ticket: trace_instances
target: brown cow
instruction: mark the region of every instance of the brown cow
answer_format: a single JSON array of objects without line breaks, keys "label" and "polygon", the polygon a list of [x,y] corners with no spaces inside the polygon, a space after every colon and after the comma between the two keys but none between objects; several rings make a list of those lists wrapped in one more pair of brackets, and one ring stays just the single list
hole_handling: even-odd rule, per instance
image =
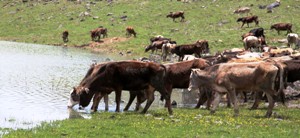
[{"label": "brown cow", "polygon": [[272,111],[274,104],[273,96],[278,94],[279,92],[283,92],[283,70],[281,66],[268,62],[254,62],[250,63],[226,63],[220,64],[205,68],[204,70],[197,69],[193,69],[190,78],[190,82],[189,91],[193,88],[206,87],[211,89],[216,92],[216,97],[213,102],[213,106],[211,110],[211,114],[215,112],[216,108],[220,101],[220,93],[228,93],[234,105],[234,115],[236,116],[239,114],[238,105],[236,94],[236,91],[248,90],[257,91],[262,91],[266,93],[268,99],[269,105],[266,117],[270,117],[272,115]]},{"label": "brown cow", "polygon": [[238,17],[237,22],[242,22],[242,24],[241,29],[243,27],[246,22],[248,27],[249,27],[249,23],[255,22],[255,23],[257,27],[259,23],[258,19],[258,16],[253,15],[255,16],[250,16],[239,18]]},{"label": "brown cow", "polygon": [[270,29],[272,30],[273,29],[277,30],[279,36],[280,32],[281,31],[287,30],[287,34],[290,33],[292,33],[292,24],[288,23],[279,23],[271,25]]},{"label": "brown cow", "polygon": [[136,37],[136,33],[137,34],[134,29],[133,27],[129,26],[127,27],[126,28],[126,36],[129,37],[132,35],[134,35],[134,37]]},{"label": "brown cow", "polygon": [[178,61],[182,61],[184,57],[184,55],[186,55],[195,54],[197,58],[198,57],[201,57],[201,53],[209,53],[209,48],[208,41],[206,40],[200,40],[196,42],[197,43],[191,44],[179,45],[172,49],[171,48],[171,53],[178,55],[179,57]]},{"label": "brown cow", "polygon": [[[120,110],[121,90],[126,90],[133,91],[142,90],[146,90],[146,93],[150,95],[156,90],[160,92],[163,97],[168,101],[170,97],[167,92],[164,85],[164,77],[166,73],[166,68],[162,65],[156,63],[150,62],[128,61],[121,61],[119,62],[109,62],[104,65],[101,65],[101,67],[97,67],[97,65],[92,66],[89,70],[85,77],[81,82],[79,86],[74,89],[71,95],[68,107],[74,106],[77,102],[84,107],[88,105],[94,93],[103,91],[107,90],[111,90],[115,91],[116,95],[116,111],[119,112]],[[147,102],[147,103],[142,113],[146,112],[154,100],[154,96],[149,96]],[[172,110],[171,107],[168,107],[169,114],[172,114]]]},{"label": "brown cow", "polygon": [[[207,60],[205,60],[200,58],[198,59],[197,59],[186,61],[176,63],[164,64],[165,68],[166,67],[165,86],[168,92],[168,96],[169,94],[171,96],[173,87],[174,88],[184,89],[188,88],[190,79],[189,78],[191,71],[194,68],[203,69],[211,65],[210,64]],[[171,106],[171,100],[166,100],[166,106],[169,107]],[[138,102],[138,104],[141,103],[142,102]],[[137,105],[137,106],[138,107],[139,105]]]},{"label": "brown cow", "polygon": [[62,36],[63,41],[66,43],[69,41],[68,38],[69,34],[68,30],[64,30],[66,31],[63,31]]},{"label": "brown cow", "polygon": [[185,17],[184,16],[184,11],[179,11],[177,12],[171,12],[165,17],[169,18],[169,17],[173,19],[174,23],[175,21],[175,19],[181,17],[181,21],[180,19],[181,22],[184,21]]},{"label": "brown cow", "polygon": [[92,42],[93,41],[100,41],[101,36],[101,34],[103,38],[107,37],[107,28],[97,28],[95,29],[90,31],[91,35]]},{"label": "brown cow", "polygon": [[145,48],[145,52],[149,52],[147,51],[151,50],[153,55],[154,52],[154,50],[156,54],[158,49],[162,49],[163,44],[166,44],[170,42],[171,41],[165,40],[157,40],[159,41],[154,41],[153,43],[149,45]]}]

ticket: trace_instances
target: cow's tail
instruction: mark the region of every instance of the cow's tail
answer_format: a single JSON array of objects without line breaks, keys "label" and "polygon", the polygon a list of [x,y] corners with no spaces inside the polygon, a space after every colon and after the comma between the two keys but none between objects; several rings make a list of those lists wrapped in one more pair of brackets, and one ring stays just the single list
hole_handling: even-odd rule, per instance
[{"label": "cow's tail", "polygon": [[286,75],[285,71],[286,72],[282,64],[279,63],[275,61],[274,64],[278,69],[277,75],[275,81],[276,79],[275,84],[276,87],[277,85],[276,91],[277,89],[277,96],[279,99],[283,104],[284,106],[285,104],[285,95],[283,89],[284,91],[284,87],[286,80]]},{"label": "cow's tail", "polygon": [[275,90],[278,92],[275,94],[278,100],[280,100],[283,104],[284,106],[285,104],[285,95],[283,90],[286,83],[286,76],[287,78],[286,71],[284,65],[279,63],[276,61],[272,59],[265,59],[267,60],[263,60],[267,62],[273,63],[273,65],[275,65],[278,69],[275,79],[274,86],[275,84]]},{"label": "cow's tail", "polygon": [[161,65],[159,66],[163,68],[162,79],[163,77],[163,88],[161,89],[164,89],[166,93],[163,95],[161,95],[160,100],[163,101],[165,99],[169,99],[170,97],[170,95],[165,95],[168,94],[168,93],[165,87],[165,83],[167,74],[167,69],[163,64],[159,64]]}]

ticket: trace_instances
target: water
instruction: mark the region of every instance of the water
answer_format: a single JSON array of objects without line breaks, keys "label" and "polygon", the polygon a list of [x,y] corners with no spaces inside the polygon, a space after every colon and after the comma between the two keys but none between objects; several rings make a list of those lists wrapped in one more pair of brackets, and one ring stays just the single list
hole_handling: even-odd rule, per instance
[{"label": "water", "polygon": [[[80,112],[77,105],[71,110],[67,110],[67,103],[69,99],[69,93],[73,86],[78,85],[86,73],[89,67],[95,60],[98,62],[104,61],[108,58],[115,60],[126,59],[123,57],[114,57],[101,54],[95,54],[81,49],[73,48],[51,46],[0,41],[0,116],[0,128],[8,128],[17,129],[21,128],[26,129],[34,127],[44,122],[48,122],[56,120],[61,120],[69,118],[90,118],[90,106]],[[156,92],[156,99],[150,108],[150,110],[160,107],[163,108],[163,102],[159,101],[160,95]],[[180,106],[181,102],[181,94],[178,90],[172,93],[172,99],[176,100]],[[110,96],[109,105],[110,111],[115,111],[114,92]],[[121,105],[121,109],[123,109],[128,100],[128,92],[123,92],[122,97],[123,102]],[[102,100],[99,106],[99,110],[104,110],[104,104]],[[135,107],[135,102],[132,103],[131,110]]]},{"label": "water", "polygon": [[15,129],[20,128],[30,128],[39,124],[43,121],[61,120],[69,117],[69,112],[66,107],[68,99],[69,93],[72,87],[77,85],[85,74],[93,60],[102,61],[106,60],[106,56],[92,53],[80,49],[72,48],[50,46],[8,42],[0,41],[0,106],[0,128],[11,128]]}]

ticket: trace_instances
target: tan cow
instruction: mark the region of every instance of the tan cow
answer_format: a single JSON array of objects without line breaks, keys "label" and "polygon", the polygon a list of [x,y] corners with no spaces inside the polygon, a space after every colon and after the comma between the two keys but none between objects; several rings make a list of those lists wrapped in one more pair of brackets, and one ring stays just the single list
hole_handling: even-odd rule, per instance
[{"label": "tan cow", "polygon": [[239,63],[226,63],[220,64],[205,68],[204,70],[196,69],[192,70],[190,77],[190,83],[189,90],[196,88],[202,87],[206,87],[211,89],[216,92],[215,95],[216,96],[213,102],[213,106],[211,109],[211,113],[215,112],[216,108],[220,101],[220,94],[228,93],[234,105],[234,114],[236,117],[239,113],[238,105],[238,101],[236,95],[236,91],[253,91],[258,92],[262,91],[266,93],[268,99],[269,105],[266,117],[270,117],[272,114],[272,110],[274,106],[274,101],[273,96],[279,94],[279,92],[283,92],[283,66],[269,62],[262,61],[264,62]]}]

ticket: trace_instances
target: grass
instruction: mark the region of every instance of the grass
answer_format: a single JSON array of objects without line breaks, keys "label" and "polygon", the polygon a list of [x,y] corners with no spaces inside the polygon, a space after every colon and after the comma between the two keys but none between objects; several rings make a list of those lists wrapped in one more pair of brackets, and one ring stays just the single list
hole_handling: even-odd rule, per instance
[{"label": "grass", "polygon": [[[269,31],[271,24],[282,22],[288,22],[293,24],[293,31],[297,33],[300,27],[299,22],[300,22],[299,5],[297,1],[293,0],[285,0],[280,7],[274,9],[274,13],[266,13],[266,9],[262,10],[258,8],[258,4],[265,5],[274,2],[274,0],[265,0],[261,1],[253,0],[217,0],[214,2],[211,0],[199,0],[195,2],[187,3],[165,0],[122,0],[114,1],[113,5],[108,5],[106,1],[90,0],[96,4],[90,4],[91,9],[90,14],[100,18],[94,19],[91,17],[79,17],[79,14],[86,11],[86,3],[78,4],[65,0],[61,0],[58,2],[32,2],[23,3],[19,0],[0,0],[0,6],[2,7],[0,13],[0,40],[4,40],[31,43],[44,44],[62,44],[61,33],[65,30],[69,30],[70,35],[68,45],[72,46],[90,43],[90,38],[89,31],[101,25],[107,28],[109,37],[125,37],[125,26],[133,26],[138,34],[137,38],[131,38],[127,41],[107,46],[118,51],[132,51],[132,54],[139,56],[144,56],[150,53],[144,53],[144,47],[149,44],[149,38],[156,35],[162,35],[176,40],[178,44],[193,43],[197,40],[202,39],[208,40],[212,52],[220,51],[236,47],[242,48],[241,35],[246,32],[255,27],[253,23],[249,27],[240,28],[241,24],[236,22],[237,18],[242,17],[247,15],[241,15],[233,14],[233,10],[241,6],[248,6],[253,5],[250,12],[254,15],[258,15],[260,22],[259,26],[265,28],[268,45],[278,46],[282,45],[275,40],[287,37],[283,31],[279,36],[276,31]],[[289,109],[281,107],[274,108],[277,115],[269,119],[262,118],[266,110],[249,111],[245,108],[241,109],[240,116],[236,118],[231,117],[233,113],[232,109],[220,108],[215,115],[210,115],[207,110],[184,109],[175,109],[173,117],[168,116],[166,110],[151,110],[149,115],[143,115],[136,113],[107,113],[105,112],[93,114],[91,119],[68,119],[61,121],[57,121],[50,123],[44,123],[40,126],[32,129],[11,131],[6,137],[104,137],[299,137],[300,119],[300,109]],[[165,16],[171,11],[178,11],[181,10],[185,12],[185,22],[175,22]],[[121,20],[120,17],[125,15],[129,18],[125,21]],[[106,16],[111,12],[112,16]]]},{"label": "grass", "polygon": [[233,110],[223,107],[221,107],[214,115],[210,115],[208,110],[185,109],[183,108],[173,110],[175,111],[174,116],[168,116],[165,110],[161,109],[151,110],[145,115],[133,112],[115,113],[103,112],[93,114],[91,119],[69,119],[61,121],[57,121],[52,123],[45,123],[38,127],[28,130],[21,130],[13,131],[3,137],[38,137],[36,138],[45,137],[115,137],[298,137],[300,134],[299,126],[300,127],[300,109],[288,109],[281,107],[276,107],[274,111],[277,113],[269,119],[262,117],[266,111],[265,109],[251,111],[243,107],[239,117],[233,117]]},{"label": "grass", "polygon": [[[258,15],[260,22],[260,26],[266,29],[267,42],[271,45],[280,46],[275,40],[285,38],[285,32],[277,36],[277,32],[269,30],[271,24],[282,22],[287,22],[292,23],[294,32],[298,32],[300,16],[297,12],[299,7],[294,0],[289,0],[283,1],[281,6],[274,9],[274,13],[266,13],[266,9],[260,10],[257,5],[265,5],[274,1],[272,0],[257,1],[255,0],[241,0],[237,1],[233,0],[208,1],[199,1],[188,3],[184,3],[175,1],[159,0],[148,1],[138,0],[127,0],[115,1],[112,5],[108,5],[106,1],[92,1],[96,4],[90,4],[90,15],[100,17],[94,20],[92,17],[79,17],[80,13],[87,11],[85,2],[78,4],[68,1],[59,1],[59,3],[51,2],[32,2],[22,3],[19,1],[14,0],[10,1],[1,1],[0,3],[2,8],[0,16],[1,17],[0,28],[0,39],[5,40],[12,40],[20,42],[47,44],[62,44],[61,32],[68,29],[70,33],[68,45],[80,45],[90,43],[89,31],[101,25],[107,28],[109,37],[125,37],[125,26],[133,26],[138,34],[138,38],[132,38],[127,41],[109,46],[118,51],[131,51],[135,55],[146,55],[149,53],[144,53],[144,47],[149,44],[149,38],[156,35],[162,35],[176,40],[178,44],[193,43],[197,40],[202,39],[208,40],[212,52],[220,51],[236,47],[243,47],[242,43],[240,40],[242,34],[255,27],[253,23],[249,27],[240,28],[241,24],[236,22],[236,19],[245,15],[241,15],[233,14],[233,10],[241,6],[251,6],[251,14]],[[185,11],[186,22],[174,22],[165,16],[171,11],[178,11],[180,10]],[[129,18],[125,21],[119,18],[125,15]],[[106,16],[111,12],[112,16]]]}]

